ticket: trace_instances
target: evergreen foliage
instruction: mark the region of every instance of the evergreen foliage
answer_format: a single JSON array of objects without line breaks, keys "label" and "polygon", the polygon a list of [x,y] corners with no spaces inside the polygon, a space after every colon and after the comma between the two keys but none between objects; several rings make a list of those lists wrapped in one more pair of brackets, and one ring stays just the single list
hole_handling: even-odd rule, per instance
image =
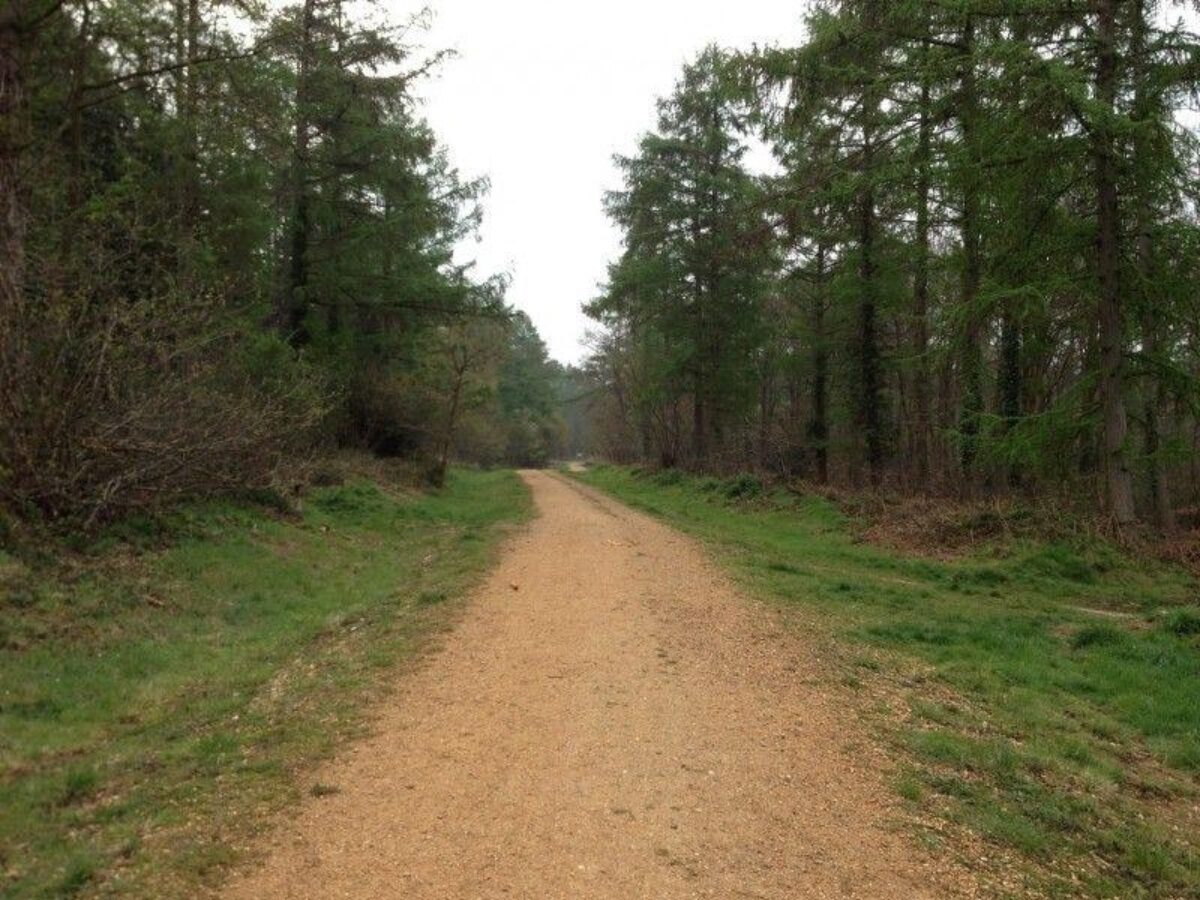
[{"label": "evergreen foliage", "polygon": [[[659,126],[622,165],[626,185],[610,199],[610,213],[625,235],[624,252],[590,311],[604,328],[588,367],[593,384],[608,393],[597,414],[602,449],[613,458],[731,470],[745,467],[826,481],[974,494],[1007,490],[1062,491],[1103,506],[1118,524],[1142,515],[1169,530],[1177,507],[1196,501],[1200,356],[1196,305],[1196,139],[1182,112],[1200,87],[1200,40],[1185,29],[1176,6],[1149,0],[1029,3],[830,0],[810,9],[804,44],[701,54],[663,105]],[[772,148],[776,166],[764,175],[745,169],[745,148],[758,140]]]},{"label": "evergreen foliage", "polygon": [[[0,11],[0,289],[0,506],[20,517],[91,522],[181,496],[262,488],[278,481],[281,464],[335,443],[430,459],[433,478],[441,480],[447,455],[541,463],[556,451],[560,425],[549,397],[556,376],[530,323],[507,308],[503,279],[480,280],[454,259],[454,247],[477,226],[486,183],[462,179],[418,110],[413,86],[444,59],[414,50],[426,15],[396,25],[368,3],[308,0],[281,7],[207,0],[9,0]],[[465,375],[446,360],[464,336],[471,347],[471,397],[455,397]],[[469,412],[477,438],[469,447],[457,432]]]}]

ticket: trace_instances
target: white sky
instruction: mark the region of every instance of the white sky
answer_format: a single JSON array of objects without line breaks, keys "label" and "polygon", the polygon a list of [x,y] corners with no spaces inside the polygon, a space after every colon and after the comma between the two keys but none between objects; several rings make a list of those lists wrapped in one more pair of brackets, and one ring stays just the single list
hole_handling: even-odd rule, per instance
[{"label": "white sky", "polygon": [[[579,307],[595,294],[608,262],[619,253],[619,236],[603,215],[603,192],[621,185],[612,155],[631,152],[639,135],[655,125],[654,99],[670,91],[684,64],[710,42],[730,46],[799,41],[804,0],[555,0],[431,0],[435,24],[424,42],[429,49],[452,48],[460,54],[421,90],[427,101],[423,111],[465,177],[488,176],[492,184],[479,243],[462,248],[463,259],[476,258],[480,277],[505,271],[512,275],[509,302],[528,312],[556,359],[576,362],[584,354],[580,341],[589,322]],[[413,10],[409,0],[386,0],[398,20]]]}]

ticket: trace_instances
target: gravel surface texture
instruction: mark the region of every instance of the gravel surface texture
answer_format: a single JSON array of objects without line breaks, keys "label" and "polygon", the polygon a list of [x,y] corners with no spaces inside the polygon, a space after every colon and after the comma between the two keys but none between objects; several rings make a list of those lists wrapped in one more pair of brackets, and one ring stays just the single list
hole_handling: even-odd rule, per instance
[{"label": "gravel surface texture", "polygon": [[899,827],[900,812],[886,783],[888,764],[811,645],[769,609],[739,594],[692,539],[556,474],[524,472],[540,516],[514,539],[440,650],[405,676],[379,716],[375,733],[319,772],[316,780],[339,790],[307,801],[270,831],[259,865],[235,880],[225,894],[232,900],[351,898],[843,898],[972,897],[972,879],[950,860],[935,858]]}]

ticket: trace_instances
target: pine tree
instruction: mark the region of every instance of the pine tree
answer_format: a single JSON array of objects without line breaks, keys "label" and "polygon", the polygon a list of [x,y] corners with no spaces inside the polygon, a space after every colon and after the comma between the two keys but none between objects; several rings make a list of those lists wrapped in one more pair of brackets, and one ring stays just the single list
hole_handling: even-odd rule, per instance
[{"label": "pine tree", "polygon": [[[715,49],[708,49],[686,71],[674,94],[660,105],[659,132],[643,137],[636,156],[620,160],[627,186],[609,197],[609,213],[627,232],[625,255],[613,271],[607,295],[591,305],[592,314],[630,320],[640,339],[649,341],[654,333],[669,337],[657,381],[670,387],[655,403],[660,412],[689,395],[691,406],[691,458],[702,465],[715,450],[723,449],[726,425],[740,417],[754,391],[747,377],[752,350],[757,342],[768,245],[757,196],[760,188],[742,166],[745,148],[737,134],[737,112],[723,74],[723,59]],[[664,420],[665,430],[672,430],[674,412]]]}]

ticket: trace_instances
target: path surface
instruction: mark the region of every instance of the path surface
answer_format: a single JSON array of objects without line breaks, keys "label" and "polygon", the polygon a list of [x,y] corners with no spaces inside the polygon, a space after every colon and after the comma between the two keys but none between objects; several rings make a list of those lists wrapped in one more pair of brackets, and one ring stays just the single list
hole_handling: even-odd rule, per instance
[{"label": "path surface", "polygon": [[379,720],[377,733],[320,773],[320,781],[341,788],[336,795],[312,799],[274,833],[264,864],[228,889],[230,900],[353,898],[622,898],[903,898],[961,896],[970,890],[961,873],[925,858],[895,826],[881,758],[859,731],[853,712],[839,709],[826,673],[800,639],[784,633],[774,614],[738,595],[691,539],[554,474],[526,473],[540,517],[513,542],[443,649],[404,681]]}]

